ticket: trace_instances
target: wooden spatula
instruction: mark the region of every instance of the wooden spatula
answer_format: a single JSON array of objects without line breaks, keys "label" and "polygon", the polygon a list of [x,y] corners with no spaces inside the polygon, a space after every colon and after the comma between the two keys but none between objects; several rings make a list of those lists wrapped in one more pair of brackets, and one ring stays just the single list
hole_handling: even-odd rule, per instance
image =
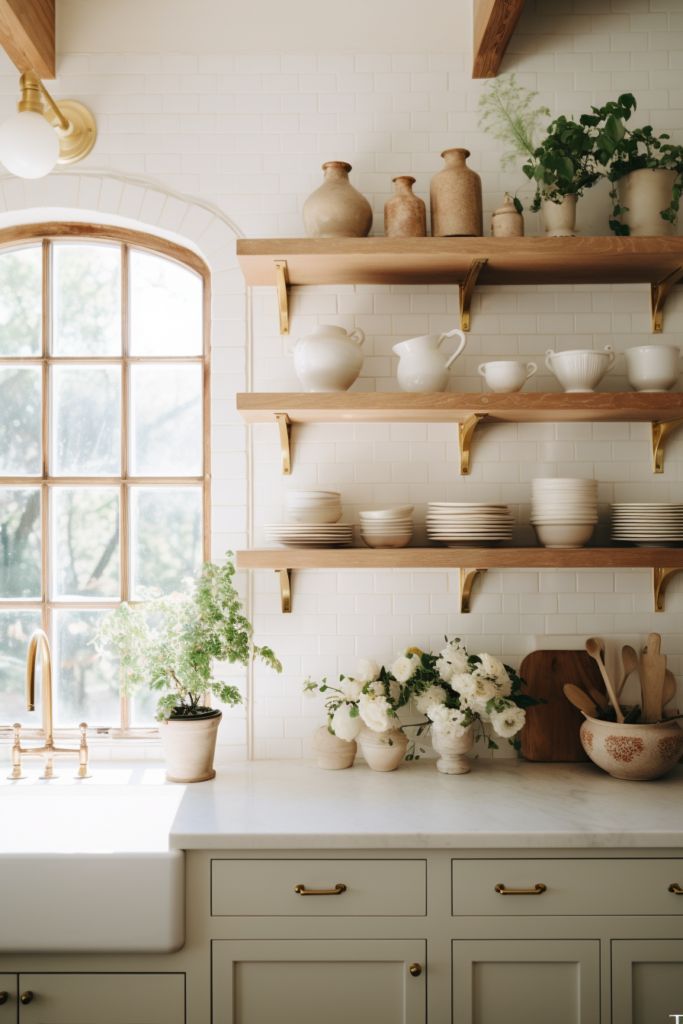
[{"label": "wooden spatula", "polygon": [[563,691],[567,699],[572,704],[586,716],[593,718],[597,718],[597,707],[584,690],[574,684],[564,684]]},{"label": "wooden spatula", "polygon": [[660,721],[662,717],[663,695],[666,672],[666,657],[660,653],[661,641],[661,635],[652,632],[648,637],[647,644],[641,653],[640,664],[643,721],[649,723]]}]

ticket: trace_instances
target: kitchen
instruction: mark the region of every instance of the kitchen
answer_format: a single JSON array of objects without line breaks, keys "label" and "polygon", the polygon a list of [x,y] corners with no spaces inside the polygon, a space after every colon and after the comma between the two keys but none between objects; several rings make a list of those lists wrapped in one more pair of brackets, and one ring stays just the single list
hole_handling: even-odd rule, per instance
[{"label": "kitchen", "polygon": [[[681,137],[683,14],[675,0],[610,0],[512,3],[346,4],[342,15],[301,0],[287,16],[264,0],[236,13],[217,3],[56,1],[56,60],[35,53],[24,67],[12,46],[41,21],[3,29],[0,122],[40,92],[19,89],[19,72],[32,68],[71,119],[73,99],[93,114],[86,156],[34,178],[3,171],[0,188],[4,427],[0,720],[3,826],[0,832],[0,1021],[239,1022],[329,1020],[591,1022],[651,1024],[683,1012],[680,774],[676,744],[656,781],[612,777],[631,762],[592,764],[578,734],[584,715],[565,699],[565,682],[587,691],[595,755],[602,719],[588,687],[607,705],[600,661],[583,650],[589,637],[604,641],[607,677],[619,685],[625,647],[636,652],[622,702],[640,705],[641,657],[661,643],[659,711],[680,707],[683,663],[679,529],[683,439],[678,364],[653,394],[641,375],[678,346],[683,316],[677,285],[681,232],[615,234],[607,163],[576,202],[575,234],[560,234],[532,209],[540,159],[513,155],[482,107],[497,91],[529,116],[539,146],[550,124],[633,95],[625,126]],[[207,603],[184,606],[202,651],[222,649],[236,661],[205,666],[223,717],[203,721],[216,742],[211,781],[168,783],[159,736],[188,723],[156,723],[148,668],[174,648],[139,644],[133,669],[147,678],[136,694],[120,693],[111,612],[155,586],[169,593],[208,558],[219,568],[232,550],[238,571],[210,576],[229,606],[230,631],[201,634]],[[435,769],[436,722],[415,707],[428,691],[454,713],[447,675],[479,674],[454,639],[511,690],[547,701],[524,706],[525,728],[477,738],[487,702],[464,723],[472,747]],[[430,186],[456,148],[481,181],[481,228],[434,230]],[[343,238],[318,238],[310,203],[329,162],[370,206],[373,219]],[[362,354],[333,394],[307,379],[306,350]],[[425,337],[442,357],[436,381],[409,383],[395,347]],[[35,712],[26,711],[24,663],[33,629],[45,628],[53,652],[53,724],[40,645],[35,649]],[[382,665],[397,683],[399,737],[378,749],[367,721],[395,720],[373,690]],[[557,365],[570,350],[602,356],[600,374],[578,394]],[[428,220],[412,198],[393,238],[383,219],[399,178],[411,178]],[[483,77],[472,77],[474,58],[493,59],[482,25],[500,42],[499,7],[522,12]],[[476,217],[477,184],[444,192],[447,210]],[[572,525],[590,534],[575,547],[546,546],[539,534]],[[54,779],[41,779],[50,758],[27,754],[49,736],[75,752],[54,759]],[[232,584],[263,657],[246,657]],[[531,375],[498,391],[491,364],[505,362]],[[315,761],[344,756],[358,743],[350,770],[320,770]],[[372,771],[371,760],[401,753],[396,771]],[[347,192],[346,209],[367,220],[367,208]],[[326,704],[337,721],[346,741],[327,730]],[[660,727],[625,723],[623,737]],[[647,348],[644,367],[626,351]],[[363,683],[362,698],[340,676]]]}]

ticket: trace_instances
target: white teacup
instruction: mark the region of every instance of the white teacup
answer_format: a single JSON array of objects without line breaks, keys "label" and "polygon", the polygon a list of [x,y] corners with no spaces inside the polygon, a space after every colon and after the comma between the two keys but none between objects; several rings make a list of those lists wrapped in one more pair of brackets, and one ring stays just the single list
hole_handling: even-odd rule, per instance
[{"label": "white teacup", "polygon": [[627,374],[629,383],[635,390],[645,392],[662,392],[668,390],[675,385],[679,377],[680,351],[677,346],[659,345],[648,345],[629,348],[625,352],[627,368]]},{"label": "white teacup", "polygon": [[537,365],[532,362],[526,364],[516,361],[494,361],[481,364],[478,368],[478,372],[485,380],[490,389],[497,393],[510,393],[519,391],[527,380],[537,372]]}]

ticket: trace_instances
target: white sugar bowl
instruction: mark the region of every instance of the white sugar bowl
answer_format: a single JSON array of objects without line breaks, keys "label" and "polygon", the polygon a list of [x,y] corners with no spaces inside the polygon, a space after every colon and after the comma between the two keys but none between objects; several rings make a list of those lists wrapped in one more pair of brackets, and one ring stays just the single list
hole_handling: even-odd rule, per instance
[{"label": "white sugar bowl", "polygon": [[310,334],[299,339],[293,349],[295,371],[305,391],[322,393],[348,390],[357,378],[363,364],[363,355],[360,347],[365,337],[362,330],[357,329],[349,333],[342,327],[335,325],[320,325]]},{"label": "white sugar bowl", "polygon": [[593,392],[603,377],[612,366],[616,358],[612,346],[606,345],[602,351],[586,349],[556,352],[550,348],[546,353],[545,365],[556,377],[566,392],[571,393]]},{"label": "white sugar bowl", "polygon": [[532,362],[525,364],[518,361],[508,360],[485,362],[478,367],[478,372],[484,379],[489,388],[495,393],[511,393],[520,391],[527,380],[537,372],[537,365]]}]

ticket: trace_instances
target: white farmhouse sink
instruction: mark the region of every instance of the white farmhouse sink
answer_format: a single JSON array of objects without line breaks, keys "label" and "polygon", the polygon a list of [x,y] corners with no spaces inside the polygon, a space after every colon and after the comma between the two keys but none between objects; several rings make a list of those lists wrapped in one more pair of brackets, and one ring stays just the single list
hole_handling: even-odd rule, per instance
[{"label": "white farmhouse sink", "polygon": [[184,944],[184,854],[169,848],[169,832],[185,787],[164,785],[161,769],[93,767],[93,779],[74,782],[70,762],[56,762],[61,778],[47,782],[37,780],[38,761],[25,762],[31,778],[17,782],[0,781],[0,952],[165,952],[179,949]]}]

